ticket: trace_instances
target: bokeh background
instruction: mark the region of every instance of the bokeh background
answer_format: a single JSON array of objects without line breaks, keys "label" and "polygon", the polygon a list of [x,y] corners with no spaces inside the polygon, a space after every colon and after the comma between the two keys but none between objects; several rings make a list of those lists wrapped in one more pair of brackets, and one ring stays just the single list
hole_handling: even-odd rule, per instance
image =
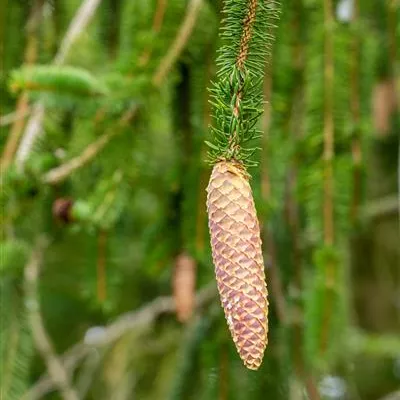
[{"label": "bokeh background", "polygon": [[[260,164],[249,171],[262,231],[270,305],[269,342],[262,367],[256,372],[246,370],[236,353],[217,296],[208,236],[205,194],[211,167],[205,162],[211,110],[208,89],[215,78],[223,0],[2,0],[0,4],[0,145],[1,149],[0,400],[66,399],[121,400],[201,399],[206,400],[306,400],[400,400],[400,229],[399,225],[400,37],[400,1],[394,0],[283,0],[270,5],[282,9],[276,29],[268,33],[276,36],[264,81],[265,111],[259,125],[264,134],[257,144],[261,149],[253,157]],[[325,188],[332,184],[334,219],[327,242]],[[334,142],[334,155],[327,161],[323,154],[328,134]],[[334,174],[325,174],[328,161]]]}]

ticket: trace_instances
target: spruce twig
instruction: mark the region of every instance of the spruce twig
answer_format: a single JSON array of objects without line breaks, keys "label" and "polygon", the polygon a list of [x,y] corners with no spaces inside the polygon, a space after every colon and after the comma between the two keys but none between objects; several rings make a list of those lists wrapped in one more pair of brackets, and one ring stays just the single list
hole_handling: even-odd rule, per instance
[{"label": "spruce twig", "polygon": [[55,352],[54,347],[49,336],[45,329],[42,318],[38,290],[38,279],[43,256],[44,244],[40,239],[37,245],[33,252],[30,260],[27,264],[24,271],[25,279],[25,292],[27,305],[28,317],[31,326],[32,334],[36,347],[43,359],[47,367],[48,372],[55,385],[60,392],[64,400],[78,400],[78,396],[71,384],[67,371]]},{"label": "spruce twig", "polygon": [[273,38],[271,31],[274,21],[277,17],[277,6],[273,0],[265,1],[253,0],[236,2],[232,0],[227,0],[224,8],[225,24],[221,31],[221,36],[224,42],[219,52],[217,63],[219,68],[218,75],[218,80],[211,89],[211,101],[214,107],[214,124],[211,128],[213,139],[212,143],[206,142],[210,148],[209,153],[209,160],[212,165],[221,160],[234,160],[246,166],[256,165],[249,159],[257,148],[245,148],[246,143],[260,136],[260,132],[256,127],[257,121],[262,113],[263,105],[261,84],[264,73],[264,63],[270,54]]},{"label": "spruce twig", "polygon": [[211,91],[215,125],[212,129],[213,143],[206,142],[210,148],[209,161],[214,165],[207,189],[207,205],[213,262],[221,300],[228,326],[240,357],[247,368],[257,370],[261,364],[267,343],[268,321],[268,301],[259,224],[246,167],[255,164],[250,158],[255,149],[245,149],[244,144],[256,137],[260,131],[255,127],[262,112],[262,81],[264,73],[264,64],[273,38],[269,31],[271,18],[277,15],[272,1],[248,0],[226,0],[224,10],[226,19],[220,34],[225,43],[221,48],[217,63],[219,67],[218,78]]}]

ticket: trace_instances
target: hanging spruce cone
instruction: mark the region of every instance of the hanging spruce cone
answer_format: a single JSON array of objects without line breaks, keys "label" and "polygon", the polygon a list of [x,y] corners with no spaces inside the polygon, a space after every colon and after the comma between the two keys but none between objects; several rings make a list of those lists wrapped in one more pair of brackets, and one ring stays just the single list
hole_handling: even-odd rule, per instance
[{"label": "hanging spruce cone", "polygon": [[268,304],[259,227],[251,189],[247,176],[237,163],[223,161],[216,164],[213,169],[207,190],[207,203],[212,251],[218,288],[222,304],[231,334],[239,354],[247,368],[256,370],[260,366],[267,342],[268,320]]}]

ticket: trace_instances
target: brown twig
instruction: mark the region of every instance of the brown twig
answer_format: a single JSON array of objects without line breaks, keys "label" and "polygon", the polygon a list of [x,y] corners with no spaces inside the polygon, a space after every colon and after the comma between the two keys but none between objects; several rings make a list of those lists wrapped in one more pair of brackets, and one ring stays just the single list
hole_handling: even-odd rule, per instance
[{"label": "brown twig", "polygon": [[[154,15],[152,27],[152,31],[156,34],[160,32],[164,18],[165,13],[167,6],[167,0],[158,0],[156,8]],[[143,67],[147,65],[151,57],[152,51],[153,49],[151,45],[146,49],[145,49],[139,58],[139,66]]]},{"label": "brown twig", "polygon": [[[334,147],[334,122],[333,118],[334,96],[334,54],[333,31],[334,24],[332,0],[324,0],[324,24],[325,28],[324,47],[324,147],[323,151],[324,171],[323,221],[324,231],[324,242],[325,246],[330,247],[334,244],[334,203],[333,194],[334,178],[333,169]],[[328,342],[332,313],[333,301],[332,286],[336,278],[336,271],[337,267],[334,261],[329,260],[325,267],[325,302],[323,306],[323,320],[321,328],[320,347],[321,355],[325,352]]]},{"label": "brown twig", "polygon": [[190,0],[186,14],[174,40],[165,57],[161,60],[160,64],[153,77],[152,81],[155,86],[160,86],[160,85],[181,53],[189,39],[198,17],[201,7],[203,4],[203,0]]},{"label": "brown twig", "polygon": [[[2,169],[6,169],[11,163],[18,145],[25,123],[25,118],[29,112],[29,103],[27,93],[22,93],[17,102],[16,110],[14,114],[15,118],[8,119],[12,125],[2,155],[0,165]],[[27,40],[24,59],[25,65],[31,65],[36,61],[38,44],[38,33],[42,14],[43,0],[35,0],[33,3],[27,25]]]},{"label": "brown twig", "polygon": [[239,47],[238,56],[236,61],[236,65],[239,70],[244,70],[244,64],[248,57],[249,47],[253,32],[253,28],[256,17],[256,13],[258,2],[258,0],[249,0],[248,11],[243,22],[243,29]]},{"label": "brown twig", "polygon": [[69,377],[64,366],[58,357],[54,349],[52,342],[45,329],[42,318],[38,292],[38,278],[42,261],[44,245],[42,241],[40,241],[33,252],[30,260],[27,264],[24,271],[25,281],[25,291],[28,319],[31,327],[32,335],[35,345],[46,365],[49,375],[65,400],[78,400],[77,394],[71,385]]},{"label": "brown twig", "polygon": [[97,297],[99,302],[105,302],[107,293],[106,272],[106,256],[107,236],[107,232],[103,229],[98,232],[98,244],[97,267]]},{"label": "brown twig", "polygon": [[[158,297],[138,310],[121,315],[116,321],[104,327],[99,335],[86,339],[67,350],[61,358],[65,367],[71,375],[81,361],[94,349],[112,344],[122,336],[132,330],[145,327],[150,325],[161,315],[166,313],[170,314],[176,312],[174,299],[171,295],[164,297]],[[23,396],[22,400],[37,400],[53,390],[56,385],[49,376],[45,375]],[[196,296],[196,309],[202,308],[216,298],[217,292],[215,282],[211,283],[199,290]]]}]

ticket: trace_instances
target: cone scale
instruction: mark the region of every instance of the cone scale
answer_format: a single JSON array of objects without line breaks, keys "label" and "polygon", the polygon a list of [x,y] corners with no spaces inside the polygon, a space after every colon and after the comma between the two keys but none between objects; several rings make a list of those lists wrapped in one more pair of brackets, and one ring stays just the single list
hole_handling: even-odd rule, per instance
[{"label": "cone scale", "polygon": [[268,303],[259,226],[248,176],[239,164],[231,161],[221,161],[214,166],[207,189],[207,204],[213,261],[220,298],[230,332],[238,352],[246,367],[253,370],[258,369],[262,362],[263,355],[267,344],[268,320]]}]

